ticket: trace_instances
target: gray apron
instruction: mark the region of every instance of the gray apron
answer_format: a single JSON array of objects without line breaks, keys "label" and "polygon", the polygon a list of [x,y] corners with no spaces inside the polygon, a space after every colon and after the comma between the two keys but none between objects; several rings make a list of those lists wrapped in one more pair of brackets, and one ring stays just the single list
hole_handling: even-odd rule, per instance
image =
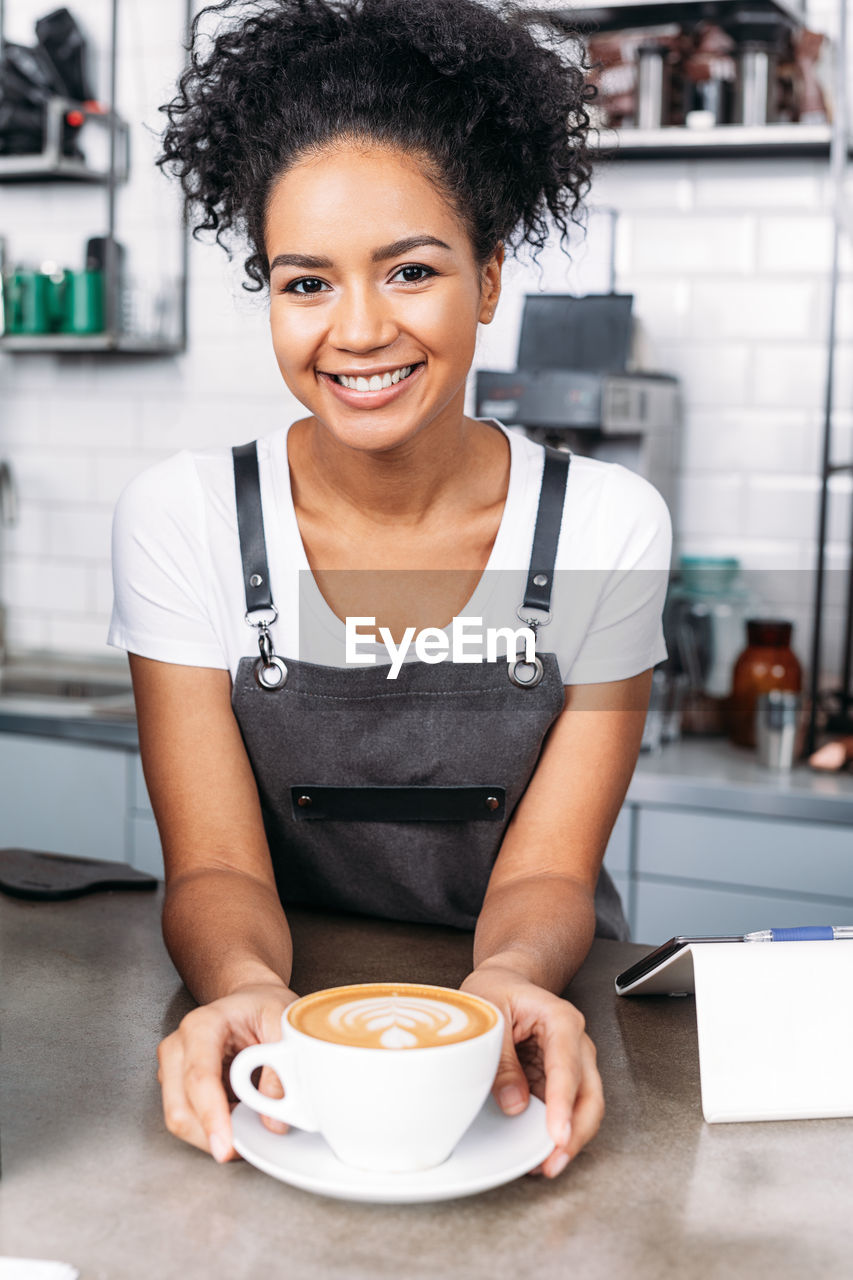
[{"label": "gray apron", "polygon": [[[231,700],[256,780],[281,903],[473,930],[505,829],[535,769],[546,734],[564,706],[564,690],[556,655],[538,652],[534,663],[498,661],[475,664],[404,662],[395,681],[387,679],[387,665],[331,667],[275,655],[269,629],[277,614],[270,592],[255,443],[233,449],[236,499],[248,623],[258,629],[260,656],[240,659]],[[571,456],[547,449],[525,597],[517,615],[534,631],[549,617],[552,576]],[[626,940],[628,929],[618,892],[603,868],[595,890],[596,936]]]}]

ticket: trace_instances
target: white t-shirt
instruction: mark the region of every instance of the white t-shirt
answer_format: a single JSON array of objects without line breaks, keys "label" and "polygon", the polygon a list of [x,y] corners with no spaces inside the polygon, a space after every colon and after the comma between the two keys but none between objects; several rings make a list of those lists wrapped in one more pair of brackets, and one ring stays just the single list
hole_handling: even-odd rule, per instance
[{"label": "white t-shirt", "polygon": [[[115,512],[113,531],[114,608],[107,642],[136,654],[178,664],[229,669],[234,678],[240,658],[258,654],[256,632],[246,624],[231,451],[222,448],[197,452],[183,451],[143,471],[123,491]],[[537,649],[556,653],[564,684],[604,682],[630,677],[662,661],[666,655],[661,620],[671,553],[671,519],[662,497],[647,481],[622,466],[574,455],[571,462],[555,568],[550,624],[540,628]],[[285,428],[258,440],[259,468],[271,591],[279,616],[271,629],[274,651],[286,659],[345,666],[345,626],[326,603],[311,575],[292,503]],[[483,628],[522,627],[515,610],[522,603],[533,539],[544,457],[543,448],[521,433],[496,424],[508,437],[512,455],[505,509],[487,566],[462,615],[481,620]],[[391,662],[385,647],[360,644],[360,652],[375,652],[377,662]]]}]

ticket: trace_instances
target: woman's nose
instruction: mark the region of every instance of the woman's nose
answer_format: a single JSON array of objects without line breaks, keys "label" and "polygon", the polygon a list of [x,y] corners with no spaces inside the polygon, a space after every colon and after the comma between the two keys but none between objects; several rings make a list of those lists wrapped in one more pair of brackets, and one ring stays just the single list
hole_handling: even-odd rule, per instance
[{"label": "woman's nose", "polygon": [[396,339],[399,329],[393,317],[391,300],[383,298],[380,292],[373,288],[343,289],[335,303],[328,339],[335,348],[353,351],[368,351],[389,345]]}]

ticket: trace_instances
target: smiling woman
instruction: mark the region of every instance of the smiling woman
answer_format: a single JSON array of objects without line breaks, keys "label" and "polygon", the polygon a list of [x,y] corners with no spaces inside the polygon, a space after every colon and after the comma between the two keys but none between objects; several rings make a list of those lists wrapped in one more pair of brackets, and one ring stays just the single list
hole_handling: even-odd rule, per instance
[{"label": "smiling woman", "polygon": [[[222,1066],[245,1044],[278,1038],[281,1013],[293,999],[287,906],[299,904],[473,931],[472,968],[462,987],[492,1001],[505,1014],[506,1040],[494,1092],[507,1114],[525,1109],[531,1088],[545,1098],[553,1150],[542,1169],[554,1177],[596,1132],[604,1109],[594,1050],[577,1011],[560,996],[594,936],[626,937],[625,915],[601,860],[639,749],[652,666],[665,656],[660,619],[670,552],[669,514],[653,488],[621,467],[548,451],[497,423],[466,417],[463,403],[479,327],[495,316],[505,251],[566,234],[590,180],[585,148],[587,90],[572,39],[527,23],[521,9],[469,0],[271,0],[261,4],[223,2],[198,15],[191,64],[169,106],[161,163],[179,176],[197,223],[227,247],[246,240],[248,289],[268,289],[272,340],[281,375],[308,415],[249,446],[174,456],[135,479],[118,502],[114,536],[115,608],[110,641],[130,651],[143,761],[167,866],[164,936],[179,972],[202,1004],[160,1048],[165,1118],[172,1132],[226,1160],[234,1155]],[[486,634],[517,635],[523,649],[477,656],[449,642],[475,620]],[[385,654],[348,659],[346,636],[367,619],[386,640]],[[388,672],[388,654],[417,633],[420,642]],[[266,1073],[261,1090],[280,1095],[281,1085]]]}]

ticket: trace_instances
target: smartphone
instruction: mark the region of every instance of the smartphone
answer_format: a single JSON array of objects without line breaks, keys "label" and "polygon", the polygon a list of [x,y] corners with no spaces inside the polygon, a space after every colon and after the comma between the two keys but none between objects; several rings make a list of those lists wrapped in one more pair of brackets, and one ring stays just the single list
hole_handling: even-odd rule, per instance
[{"label": "smartphone", "polygon": [[679,995],[693,993],[692,959],[686,949],[693,943],[720,943],[743,942],[743,935],[691,937],[680,935],[672,938],[642,958],[615,978],[617,994],[656,994]]}]

